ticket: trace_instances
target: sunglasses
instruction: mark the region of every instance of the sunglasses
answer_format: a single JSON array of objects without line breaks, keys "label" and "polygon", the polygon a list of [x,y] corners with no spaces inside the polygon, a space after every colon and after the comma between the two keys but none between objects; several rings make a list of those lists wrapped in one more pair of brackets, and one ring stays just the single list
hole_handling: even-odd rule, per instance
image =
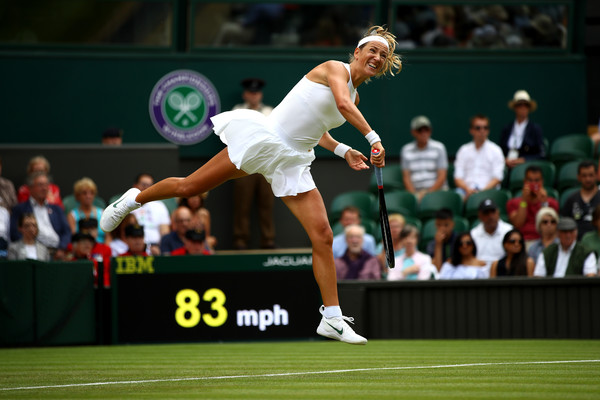
[{"label": "sunglasses", "polygon": [[557,224],[557,221],[555,220],[542,220],[541,223],[545,225],[550,224]]},{"label": "sunglasses", "polygon": [[421,127],[417,129],[417,132],[421,133],[426,132],[430,132],[431,129],[429,127],[423,126],[425,127]]},{"label": "sunglasses", "polygon": [[479,126],[474,126],[471,128],[478,131],[487,130],[489,129],[489,126],[486,125],[482,126],[478,125]]},{"label": "sunglasses", "polygon": [[520,243],[518,244],[523,244],[523,241],[520,239],[510,239],[506,241],[509,242],[507,243],[513,244]]},{"label": "sunglasses", "polygon": [[473,245],[473,241],[469,240],[465,240],[460,242],[461,246],[469,246]]}]

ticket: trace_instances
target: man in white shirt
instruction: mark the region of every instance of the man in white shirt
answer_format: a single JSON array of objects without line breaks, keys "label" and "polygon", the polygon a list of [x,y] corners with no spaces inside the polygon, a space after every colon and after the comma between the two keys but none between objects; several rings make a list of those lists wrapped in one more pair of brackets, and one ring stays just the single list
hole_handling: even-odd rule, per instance
[{"label": "man in white shirt", "polygon": [[479,205],[478,215],[480,223],[471,230],[471,235],[476,245],[477,251],[477,258],[486,262],[489,264],[500,259],[506,254],[502,244],[504,236],[507,232],[513,229],[512,225],[501,220],[498,206],[489,198],[483,200]]},{"label": "man in white shirt", "polygon": [[[144,227],[144,241],[149,247],[151,255],[160,255],[160,241],[161,237],[167,234],[171,231],[170,227],[171,223],[168,209],[162,201],[154,201],[146,203],[141,207],[132,212],[135,216],[139,224]],[[154,178],[149,174],[145,173],[141,173],[137,177],[133,187],[143,190],[151,186],[154,182]]]},{"label": "man in white shirt", "polygon": [[458,193],[466,199],[472,194],[476,192],[499,187],[504,175],[504,157],[500,147],[488,139],[490,130],[488,117],[479,114],[471,118],[470,127],[470,133],[473,138],[472,141],[461,146],[457,152],[454,164],[454,178]]},{"label": "man in white shirt", "polygon": [[582,245],[576,241],[577,235],[577,224],[571,217],[561,217],[557,226],[559,239],[559,243],[554,243],[548,246],[538,257],[534,272],[534,276],[543,277],[564,277],[568,275],[583,276],[597,276],[597,261],[595,253]]}]

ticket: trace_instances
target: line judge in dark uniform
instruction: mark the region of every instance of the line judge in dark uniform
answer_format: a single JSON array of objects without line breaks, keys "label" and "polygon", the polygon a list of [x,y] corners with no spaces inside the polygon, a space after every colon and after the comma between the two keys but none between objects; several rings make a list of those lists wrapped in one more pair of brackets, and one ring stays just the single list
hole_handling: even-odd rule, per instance
[{"label": "line judge in dark uniform", "polygon": [[[240,250],[248,249],[250,238],[250,214],[253,200],[256,200],[260,227],[260,247],[265,249],[274,248],[275,229],[273,219],[273,211],[274,197],[271,187],[261,174],[254,174],[234,181],[234,248]],[[258,78],[246,78],[241,83],[243,90],[242,97],[244,102],[234,106],[232,110],[241,109],[250,109],[258,111],[267,116],[272,112],[272,107],[263,104],[263,94],[262,90],[265,85],[265,81]]]},{"label": "line judge in dark uniform", "polygon": [[523,90],[517,90],[512,99],[507,106],[515,112],[515,120],[506,126],[501,132],[500,145],[505,157],[507,167],[510,168],[528,161],[545,158],[546,150],[544,147],[542,128],[537,124],[529,120],[529,114],[537,109],[537,102],[531,98],[527,91]]}]

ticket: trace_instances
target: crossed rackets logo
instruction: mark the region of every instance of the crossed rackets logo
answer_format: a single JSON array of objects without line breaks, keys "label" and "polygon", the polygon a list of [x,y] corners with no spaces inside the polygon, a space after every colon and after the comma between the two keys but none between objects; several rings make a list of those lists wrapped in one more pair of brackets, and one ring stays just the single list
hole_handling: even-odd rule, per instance
[{"label": "crossed rackets logo", "polygon": [[210,118],[220,112],[220,102],[217,90],[207,78],[198,72],[190,70],[175,70],[162,77],[153,87],[149,100],[149,114],[151,121],[158,133],[171,142],[180,145],[192,145],[200,142],[213,133]]},{"label": "crossed rackets logo", "polygon": [[205,107],[204,102],[201,96],[194,88],[186,87],[178,87],[167,95],[165,107],[165,112],[168,119],[175,125],[181,128],[192,128],[202,121],[205,113]]}]

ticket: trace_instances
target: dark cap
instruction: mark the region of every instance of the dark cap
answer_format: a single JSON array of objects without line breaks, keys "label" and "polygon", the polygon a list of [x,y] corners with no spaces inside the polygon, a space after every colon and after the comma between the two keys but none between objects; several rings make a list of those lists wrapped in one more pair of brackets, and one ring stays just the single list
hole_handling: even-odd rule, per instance
[{"label": "dark cap", "polygon": [[102,135],[103,138],[115,138],[119,137],[119,138],[123,136],[123,132],[121,129],[113,127],[110,127],[105,130]]},{"label": "dark cap", "polygon": [[577,229],[577,225],[574,219],[569,217],[560,217],[560,218],[557,225],[557,229],[560,231],[570,231],[575,230]]},{"label": "dark cap", "polygon": [[266,84],[264,80],[257,78],[248,78],[243,80],[242,80],[241,84],[244,89],[244,90],[252,92],[258,92],[262,90],[262,89],[265,85]]},{"label": "dark cap", "polygon": [[126,237],[143,237],[144,235],[144,231],[143,226],[136,224],[131,224],[133,225],[129,225],[126,227],[124,232]]},{"label": "dark cap", "polygon": [[72,243],[76,243],[83,240],[87,240],[93,243],[95,243],[95,239],[94,238],[91,234],[78,232],[73,235],[72,236],[71,241]]},{"label": "dark cap", "polygon": [[479,205],[479,211],[483,212],[490,211],[495,211],[499,208],[498,207],[495,202],[491,199],[487,198],[482,201]]},{"label": "dark cap", "polygon": [[205,234],[204,230],[198,229],[193,229],[186,231],[185,236],[188,240],[200,242],[203,242],[205,239]]},{"label": "dark cap", "polygon": [[78,223],[78,226],[79,230],[94,229],[98,227],[98,220],[94,218],[86,218],[84,219],[80,219]]}]

